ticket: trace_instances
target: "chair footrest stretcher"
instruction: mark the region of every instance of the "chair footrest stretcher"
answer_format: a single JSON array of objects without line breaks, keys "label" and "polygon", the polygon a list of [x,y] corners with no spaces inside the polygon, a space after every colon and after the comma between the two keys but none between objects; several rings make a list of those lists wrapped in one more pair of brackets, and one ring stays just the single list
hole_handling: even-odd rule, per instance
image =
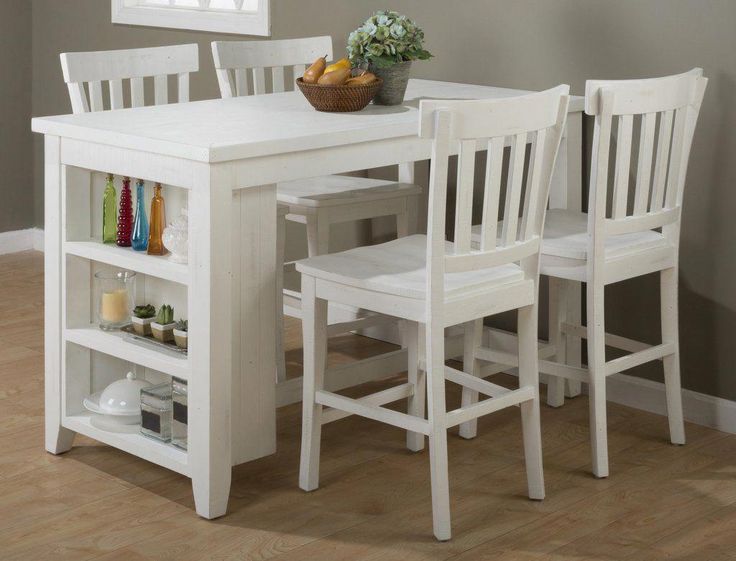
[{"label": "chair footrest stretcher", "polygon": [[[635,367],[654,360],[659,360],[675,352],[675,347],[673,343],[664,343],[657,345],[649,345],[630,339],[606,333],[606,345],[630,351],[630,354],[605,362],[605,376],[609,376]],[[587,383],[589,379],[589,371],[587,367],[578,367],[547,360],[539,360],[539,372],[550,375]],[[484,362],[512,367],[518,367],[518,358],[516,354],[480,346],[476,351],[476,358]],[[568,334],[583,337],[585,333],[585,328],[564,323],[563,331]]]},{"label": "chair footrest stretcher", "polygon": [[510,390],[505,394],[499,397],[492,398],[481,401],[472,405],[454,410],[448,412],[446,418],[446,428],[450,428],[479,417],[534,399],[536,389],[531,386],[525,386],[515,390]]},{"label": "chair footrest stretcher", "polygon": [[[385,423],[413,432],[428,435],[430,427],[429,422],[422,418],[384,408],[383,405],[415,395],[415,386],[411,383],[405,383],[361,398],[353,399],[328,391],[320,390],[315,393],[315,402],[329,408],[322,412],[322,425],[330,423],[354,414]],[[535,395],[535,388],[527,386],[514,390],[497,385],[449,367],[445,367],[445,379],[474,390],[490,398],[472,405],[447,412],[446,421],[446,429],[475,418],[534,399]]]},{"label": "chair footrest stretcher", "polygon": [[514,390],[512,390],[458,370],[445,365],[445,380],[461,385],[491,398],[500,397],[509,393]]},{"label": "chair footrest stretcher", "polygon": [[384,408],[375,403],[388,403],[414,394],[414,384],[405,384],[358,399],[353,399],[325,391],[317,391],[314,398],[318,404],[330,407],[337,411],[330,410],[323,412],[323,423],[333,421],[354,414],[402,428],[406,430],[427,435],[429,434],[429,424],[427,420],[414,416]]}]

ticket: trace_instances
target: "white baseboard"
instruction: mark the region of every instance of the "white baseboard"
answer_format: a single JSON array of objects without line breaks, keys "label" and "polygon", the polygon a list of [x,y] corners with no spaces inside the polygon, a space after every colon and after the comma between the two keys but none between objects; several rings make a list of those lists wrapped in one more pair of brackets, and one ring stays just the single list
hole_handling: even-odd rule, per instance
[{"label": "white baseboard", "polygon": [[[607,377],[607,400],[616,403],[652,413],[663,415],[667,415],[666,406],[665,387],[663,383],[620,373]],[[736,402],[684,389],[682,393],[684,418],[690,422],[736,435]],[[484,344],[509,352],[516,352],[516,339],[514,333],[486,327]],[[547,376],[543,373],[540,377],[541,383],[546,384]],[[509,369],[507,373],[516,374],[516,369]],[[587,384],[583,384],[583,391],[587,393]]]},{"label": "white baseboard", "polygon": [[0,233],[0,255],[14,253],[22,251],[32,250],[43,251],[43,240],[44,242],[43,230],[38,228],[32,228],[28,229]]},{"label": "white baseboard", "polygon": [[[624,374],[616,374],[608,378],[607,389],[607,397],[609,401],[657,414],[666,415],[666,409],[665,388],[663,383],[648,380]],[[736,402],[684,389],[682,393],[684,416],[687,421],[736,435]]]}]

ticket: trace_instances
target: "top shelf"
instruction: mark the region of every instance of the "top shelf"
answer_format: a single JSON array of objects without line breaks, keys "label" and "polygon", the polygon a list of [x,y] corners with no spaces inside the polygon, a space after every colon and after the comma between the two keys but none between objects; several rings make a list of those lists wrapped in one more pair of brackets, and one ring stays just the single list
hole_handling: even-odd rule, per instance
[{"label": "top shelf", "polygon": [[114,244],[105,244],[92,240],[85,241],[69,241],[64,243],[64,251],[69,254],[107,264],[181,284],[188,285],[189,279],[189,265],[174,263],[164,256],[153,256],[127,248],[120,247]]}]

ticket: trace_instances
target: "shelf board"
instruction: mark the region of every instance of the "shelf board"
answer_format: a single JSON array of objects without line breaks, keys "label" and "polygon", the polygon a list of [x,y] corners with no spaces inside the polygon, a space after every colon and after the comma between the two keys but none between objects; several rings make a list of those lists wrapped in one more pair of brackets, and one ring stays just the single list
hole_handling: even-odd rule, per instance
[{"label": "shelf board", "polygon": [[126,341],[122,332],[116,331],[104,331],[92,324],[86,327],[65,329],[64,334],[65,340],[90,349],[150,368],[181,379],[188,380],[190,369],[188,358],[175,353],[151,349]]},{"label": "shelf board", "polygon": [[91,422],[92,414],[83,413],[64,417],[62,424],[66,428],[156,464],[184,475],[189,476],[188,459],[187,452],[168,444],[160,442],[137,433],[122,433],[112,432],[95,427]]},{"label": "shelf board", "polygon": [[189,265],[175,263],[163,256],[154,256],[127,248],[120,247],[114,244],[105,244],[92,240],[85,241],[68,241],[64,243],[64,251],[69,254],[141,273],[181,284],[187,285],[189,281]]}]

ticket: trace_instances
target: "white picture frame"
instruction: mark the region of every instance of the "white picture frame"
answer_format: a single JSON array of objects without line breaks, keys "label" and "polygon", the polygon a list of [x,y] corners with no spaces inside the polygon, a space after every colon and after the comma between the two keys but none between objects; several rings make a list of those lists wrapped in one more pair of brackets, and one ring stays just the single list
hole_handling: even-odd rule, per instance
[{"label": "white picture frame", "polygon": [[257,0],[257,10],[237,12],[234,10],[225,10],[208,8],[209,1],[205,0],[199,2],[199,6],[188,7],[161,5],[147,5],[141,0],[111,0],[111,18],[113,23],[215,32],[232,34],[262,36],[270,36],[270,0]]}]

